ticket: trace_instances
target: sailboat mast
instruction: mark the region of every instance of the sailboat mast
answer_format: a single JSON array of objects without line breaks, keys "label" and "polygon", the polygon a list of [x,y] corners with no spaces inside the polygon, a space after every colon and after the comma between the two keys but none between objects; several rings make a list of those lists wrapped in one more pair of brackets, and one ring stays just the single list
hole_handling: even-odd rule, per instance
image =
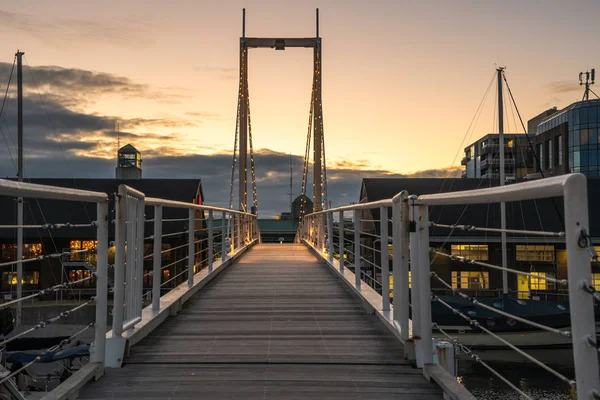
[{"label": "sailboat mast", "polygon": [[293,173],[292,166],[292,157],[291,152],[289,156],[290,176],[290,187],[289,196],[290,208],[290,212],[293,213],[293,176],[292,171]]},{"label": "sailboat mast", "polygon": [[[22,57],[24,53],[18,50],[16,54],[17,62],[17,120],[18,142],[18,181],[23,182],[23,96]],[[23,227],[24,222],[23,203],[23,198],[19,197],[17,201],[17,261],[22,261],[23,257]],[[17,263],[17,299],[21,299],[22,295],[23,267],[22,262]],[[20,327],[22,318],[22,302],[17,302],[15,325]]]},{"label": "sailboat mast", "polygon": [[[502,82],[503,78],[504,67],[497,68],[498,100],[499,152],[499,159],[500,169],[499,173],[500,179],[500,186],[505,186],[505,160],[504,137],[503,104],[503,86]],[[502,264],[502,268],[507,268],[507,259],[506,226],[506,206],[504,202],[500,203],[501,219],[501,242]],[[508,294],[508,278],[507,271],[503,270],[502,274],[503,288],[503,294]]]}]

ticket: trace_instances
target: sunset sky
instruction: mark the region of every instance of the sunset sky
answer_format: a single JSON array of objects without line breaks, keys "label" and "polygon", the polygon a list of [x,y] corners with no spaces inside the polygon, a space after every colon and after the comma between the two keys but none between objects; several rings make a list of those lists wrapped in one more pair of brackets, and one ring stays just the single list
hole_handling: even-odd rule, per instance
[{"label": "sunset sky", "polygon": [[[577,75],[588,68],[600,67],[597,38],[600,34],[600,2],[595,0],[566,2],[557,0],[474,1],[333,0],[323,1],[273,0],[269,1],[105,0],[101,3],[70,0],[3,0],[0,5],[0,84],[3,95],[17,47],[26,53],[26,176],[112,176],[117,143],[111,127],[118,121],[123,132],[122,144],[129,141],[144,154],[144,176],[182,176],[208,179],[205,166],[211,163],[229,168],[235,124],[241,8],[247,7],[247,37],[310,37],[315,35],[315,8],[320,7],[323,44],[323,100],[326,149],[332,174],[362,170],[364,175],[405,174],[460,165],[465,133],[498,65],[507,66],[506,75],[525,120],[552,106],[563,107],[581,98]],[[282,52],[260,49],[249,52],[249,83],[254,143],[260,180],[273,175],[284,198],[288,173],[283,153],[303,157],[310,99],[312,50],[292,48]],[[479,122],[465,142],[494,130],[493,86]],[[15,176],[7,147],[0,141],[0,176]],[[16,105],[12,94],[1,126],[14,134]],[[357,201],[357,180],[353,181],[354,192],[335,198],[338,202]],[[509,108],[507,130],[517,130]],[[32,82],[29,66],[42,94],[41,101]],[[279,160],[266,166],[270,158]]]}]

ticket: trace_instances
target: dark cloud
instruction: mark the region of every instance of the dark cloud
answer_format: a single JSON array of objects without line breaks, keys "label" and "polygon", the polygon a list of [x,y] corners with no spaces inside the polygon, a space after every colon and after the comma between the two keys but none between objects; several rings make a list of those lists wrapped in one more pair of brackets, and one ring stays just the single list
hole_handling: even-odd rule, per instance
[{"label": "dark cloud", "polygon": [[[186,97],[185,90],[178,88],[164,88],[160,90],[154,89],[148,85],[137,83],[126,77],[118,75],[72,68],[65,68],[58,66],[35,66],[31,67],[26,64],[24,68],[23,77],[25,92],[32,96],[36,95],[38,91],[43,93],[47,99],[68,107],[81,107],[86,106],[105,95],[116,95],[123,99],[143,98],[159,102],[178,103],[182,97]],[[0,76],[3,81],[9,77],[12,63],[0,63]],[[13,73],[14,83],[16,80],[16,73]],[[14,93],[16,85],[14,85],[11,93]]]},{"label": "dark cloud", "polygon": [[[175,156],[164,157],[157,155],[150,157],[144,153],[143,176],[147,178],[195,178],[202,179],[206,199],[208,204],[224,207],[228,207],[231,176],[232,155],[223,153],[210,155]],[[257,188],[260,214],[264,217],[272,217],[289,209],[290,174],[289,169],[289,154],[267,150],[256,153],[256,164]],[[460,166],[437,170],[429,170],[407,175],[398,174],[383,170],[359,170],[340,168],[327,169],[329,198],[334,206],[358,202],[361,182],[362,178],[377,177],[455,177],[460,175]],[[65,159],[58,155],[46,158],[26,159],[25,168],[27,176],[38,177],[104,178],[114,176],[116,161],[96,158],[72,157]],[[293,197],[298,196],[301,192],[303,160],[301,156],[292,156],[292,189]],[[0,158],[0,171],[15,171],[10,162],[5,158]],[[308,196],[312,196],[312,165],[309,172]],[[238,200],[238,194],[234,193],[234,205]],[[237,191],[237,170],[234,185]]]}]

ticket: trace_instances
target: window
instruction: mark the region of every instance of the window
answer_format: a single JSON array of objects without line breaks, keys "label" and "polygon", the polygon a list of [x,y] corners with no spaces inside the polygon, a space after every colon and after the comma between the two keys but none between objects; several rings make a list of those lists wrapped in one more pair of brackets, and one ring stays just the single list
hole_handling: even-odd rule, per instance
[{"label": "window", "polygon": [[[98,243],[97,240],[71,240],[69,243],[69,251],[73,253],[68,255],[66,261],[71,262],[84,262],[92,264],[95,264],[97,260],[96,254],[96,248]],[[80,251],[82,250],[89,250],[87,251]]]},{"label": "window", "polygon": [[548,153],[547,162],[547,168],[549,169],[553,167],[553,151],[552,140],[548,140],[547,143],[547,149]]},{"label": "window", "polygon": [[507,142],[507,147],[509,148],[513,148],[514,146],[514,139],[509,139]]},{"label": "window", "polygon": [[600,290],[600,273],[592,273],[592,279],[591,283],[593,287],[597,290]]},{"label": "window", "polygon": [[148,287],[152,287],[153,285],[153,271],[151,270],[144,270],[143,279],[143,287],[147,288]]},{"label": "window", "polygon": [[554,254],[554,246],[536,245],[516,245],[516,261],[538,261],[553,262],[555,259]]},{"label": "window", "polygon": [[544,164],[543,145],[541,142],[538,146],[538,150],[539,166],[537,167],[543,168]]},{"label": "window", "polygon": [[531,290],[555,290],[555,283],[544,279],[539,278],[537,277],[549,278],[555,278],[554,274],[550,273],[540,272],[531,272],[531,274],[537,276],[535,277],[529,277],[530,285]]},{"label": "window", "polygon": [[558,136],[556,139],[557,144],[556,149],[557,147],[557,158],[558,156],[557,165],[561,166],[562,164],[563,166],[563,147],[562,136]]},{"label": "window", "polygon": [[[35,285],[39,284],[39,271],[23,271],[22,285]],[[10,285],[17,285],[18,280],[17,279],[17,272],[3,272],[3,281]]]},{"label": "window", "polygon": [[452,271],[452,288],[471,289],[489,289],[489,272],[483,271]]},{"label": "window", "polygon": [[488,260],[488,245],[463,244],[465,245],[451,245],[451,254],[455,256],[459,256],[475,260]]},{"label": "window", "polygon": [[580,145],[587,145],[589,142],[589,136],[588,129],[581,129],[580,134]]},{"label": "window", "polygon": [[69,269],[68,272],[68,276],[69,282],[75,282],[84,279],[89,279],[82,282],[78,282],[77,284],[73,285],[73,287],[93,287],[94,278],[90,279],[89,278],[92,276],[91,271],[86,269]]},{"label": "window", "polygon": [[[42,243],[33,243],[31,244],[23,244],[23,259],[29,259],[37,257],[42,254]],[[2,244],[2,257],[3,261],[17,261],[17,254],[18,246],[15,244]]]}]

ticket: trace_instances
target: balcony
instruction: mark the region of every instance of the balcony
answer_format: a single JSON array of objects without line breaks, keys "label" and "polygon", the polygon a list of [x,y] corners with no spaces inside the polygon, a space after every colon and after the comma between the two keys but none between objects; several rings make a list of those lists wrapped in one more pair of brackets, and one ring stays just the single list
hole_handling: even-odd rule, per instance
[{"label": "balcony", "polygon": [[462,166],[466,166],[467,164],[471,159],[471,158],[466,156],[462,158],[461,163]]},{"label": "balcony", "polygon": [[[501,161],[497,158],[487,158],[483,160],[482,160],[480,164],[480,168],[482,169],[487,168],[490,166],[499,166],[500,162]],[[505,166],[510,166],[514,167],[515,163],[515,159],[511,158],[508,158],[504,160]]]},{"label": "balcony", "polygon": [[[64,266],[73,267],[84,267],[88,268],[96,265],[97,261],[97,255],[96,251],[90,251],[88,252],[83,252],[68,254],[61,256],[61,261]],[[69,248],[64,248],[63,253],[73,252],[73,250]]]},{"label": "balcony", "polygon": [[[481,146],[481,154],[487,154],[497,152],[499,151],[499,143],[490,143]],[[513,148],[508,146],[508,143],[504,142],[504,148],[506,149],[509,148]]]}]

